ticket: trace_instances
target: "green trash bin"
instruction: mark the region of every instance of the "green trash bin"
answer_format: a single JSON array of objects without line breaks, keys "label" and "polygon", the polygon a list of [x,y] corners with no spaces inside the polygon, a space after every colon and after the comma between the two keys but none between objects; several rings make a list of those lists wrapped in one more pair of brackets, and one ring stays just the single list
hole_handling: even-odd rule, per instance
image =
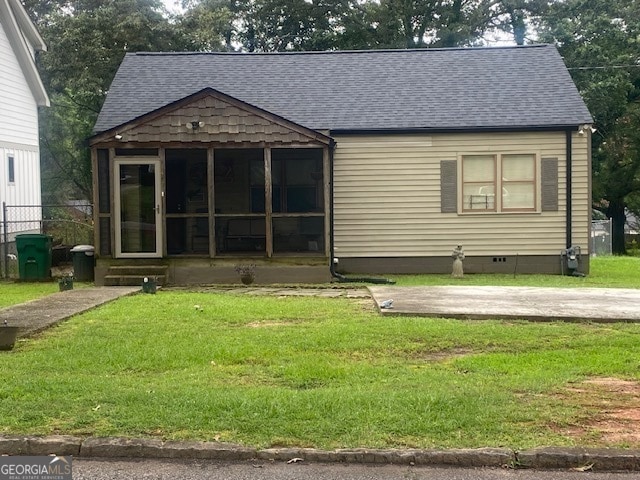
[{"label": "green trash bin", "polygon": [[95,248],[90,245],[77,245],[70,250],[72,257],[73,264],[74,278],[77,281],[94,281],[94,268],[95,264],[94,259]]},{"label": "green trash bin", "polygon": [[20,234],[16,236],[16,247],[18,252],[19,276],[20,280],[46,280],[50,278],[50,274],[52,261],[52,237],[44,234]]}]

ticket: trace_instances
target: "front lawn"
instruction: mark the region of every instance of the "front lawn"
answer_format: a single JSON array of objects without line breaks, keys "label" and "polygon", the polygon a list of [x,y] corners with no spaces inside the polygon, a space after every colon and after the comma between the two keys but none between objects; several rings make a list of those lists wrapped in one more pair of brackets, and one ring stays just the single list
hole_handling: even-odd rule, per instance
[{"label": "front lawn", "polygon": [[[0,434],[61,434],[217,440],[256,446],[353,447],[508,447],[519,449],[545,445],[573,445],[577,440],[567,432],[586,426],[594,417],[595,406],[576,401],[569,392],[585,379],[597,378],[639,379],[640,325],[631,324],[541,324],[513,321],[467,321],[415,318],[381,318],[366,300],[258,296],[161,290],[158,294],[127,297],[74,318],[30,340],[20,341],[13,352],[0,353]],[[605,438],[589,430],[579,443],[585,446],[612,446]],[[616,445],[640,447],[623,440]]]},{"label": "front lawn", "polygon": [[489,285],[550,287],[559,288],[585,287],[596,288],[604,287],[613,288],[640,288],[640,257],[618,256],[604,256],[590,258],[591,271],[587,277],[576,277],[556,275],[533,275],[513,273],[507,274],[469,274],[460,279],[453,278],[449,275],[397,275],[391,276],[397,285],[406,286],[431,285]]},{"label": "front lawn", "polygon": [[9,306],[40,298],[59,291],[59,285],[55,282],[42,282],[36,283],[16,282],[0,281],[0,309]]}]

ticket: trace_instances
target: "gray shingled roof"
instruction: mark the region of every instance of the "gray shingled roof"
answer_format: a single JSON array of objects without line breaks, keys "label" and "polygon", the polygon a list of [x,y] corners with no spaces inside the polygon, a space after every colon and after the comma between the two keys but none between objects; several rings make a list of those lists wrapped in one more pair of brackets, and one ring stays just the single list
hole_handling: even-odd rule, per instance
[{"label": "gray shingled roof", "polygon": [[521,47],[289,53],[269,54],[208,53],[134,53],[126,55],[115,77],[95,127],[95,133],[108,130],[209,87],[312,129],[345,130],[528,128],[551,126],[571,126],[593,122],[555,46],[537,45]]}]

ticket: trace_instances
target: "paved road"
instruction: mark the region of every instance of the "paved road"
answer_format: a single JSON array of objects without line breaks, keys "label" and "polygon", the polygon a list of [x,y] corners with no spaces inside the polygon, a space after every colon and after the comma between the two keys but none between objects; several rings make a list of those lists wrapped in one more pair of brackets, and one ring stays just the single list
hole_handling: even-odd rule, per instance
[{"label": "paved road", "polygon": [[320,464],[304,463],[288,464],[284,462],[262,462],[258,461],[233,463],[201,460],[88,459],[82,458],[73,458],[73,480],[266,480],[588,480],[633,480],[640,479],[640,472],[625,473],[517,470],[484,468],[480,469],[419,467],[386,465],[336,464]]}]

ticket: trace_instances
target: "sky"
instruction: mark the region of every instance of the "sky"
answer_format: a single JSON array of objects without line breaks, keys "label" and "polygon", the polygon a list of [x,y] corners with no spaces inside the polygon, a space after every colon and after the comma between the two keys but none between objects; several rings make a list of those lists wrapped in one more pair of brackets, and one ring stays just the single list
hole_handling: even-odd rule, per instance
[{"label": "sky", "polygon": [[182,12],[181,4],[181,0],[163,0],[163,3],[168,11],[174,13],[178,13]]}]

